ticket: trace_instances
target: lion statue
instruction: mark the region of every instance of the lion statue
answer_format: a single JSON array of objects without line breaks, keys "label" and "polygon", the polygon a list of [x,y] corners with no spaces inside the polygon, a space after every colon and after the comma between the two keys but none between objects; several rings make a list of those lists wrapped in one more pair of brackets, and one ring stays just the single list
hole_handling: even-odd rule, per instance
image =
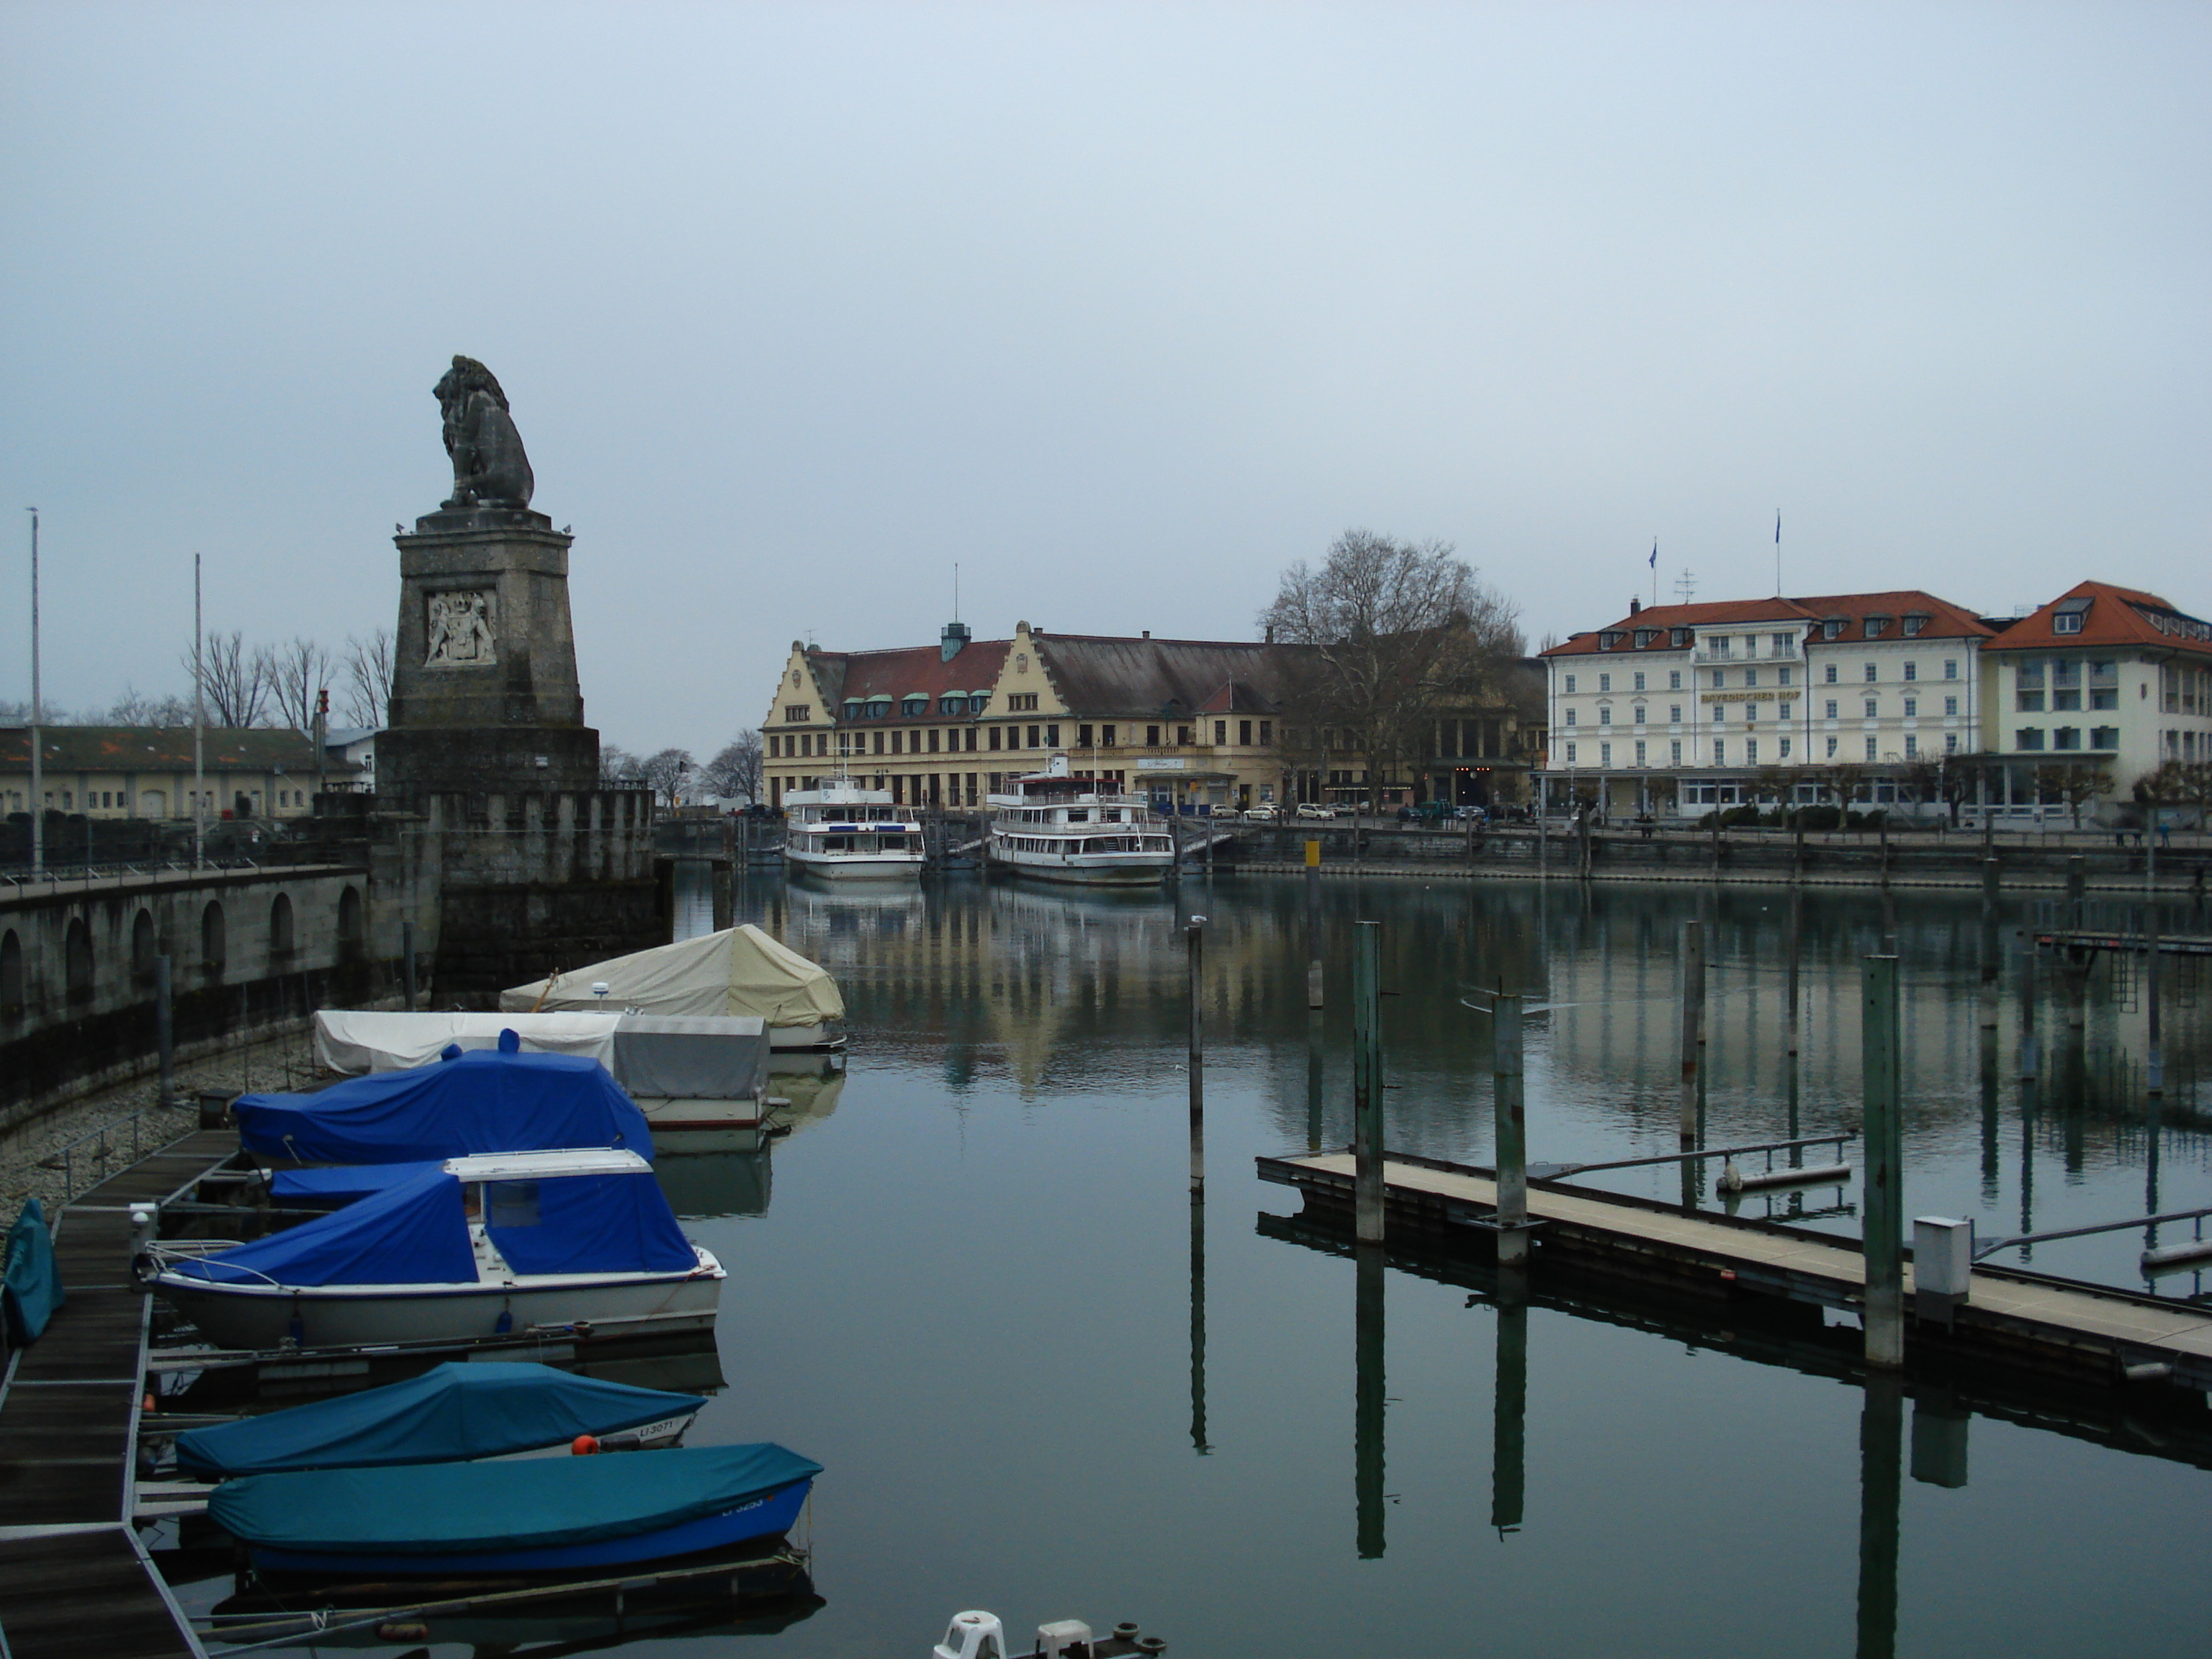
[{"label": "lion statue", "polygon": [[454,468],[453,495],[442,505],[448,509],[483,505],[526,508],[534,490],[534,478],[506,398],[495,377],[482,362],[458,354],[434,390],[443,415],[443,439]]}]

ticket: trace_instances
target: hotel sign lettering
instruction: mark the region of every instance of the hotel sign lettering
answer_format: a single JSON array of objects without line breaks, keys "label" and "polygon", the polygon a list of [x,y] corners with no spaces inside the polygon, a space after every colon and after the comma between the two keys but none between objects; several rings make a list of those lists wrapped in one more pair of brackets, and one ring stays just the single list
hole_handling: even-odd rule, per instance
[{"label": "hotel sign lettering", "polygon": [[1136,769],[1140,771],[1179,771],[1186,769],[1186,760],[1179,757],[1139,757],[1136,762]]},{"label": "hotel sign lettering", "polygon": [[1705,692],[1702,695],[1701,701],[1708,704],[1732,702],[1764,702],[1775,701],[1785,696],[1795,701],[1799,693],[1794,688],[1788,691],[1739,690]]}]

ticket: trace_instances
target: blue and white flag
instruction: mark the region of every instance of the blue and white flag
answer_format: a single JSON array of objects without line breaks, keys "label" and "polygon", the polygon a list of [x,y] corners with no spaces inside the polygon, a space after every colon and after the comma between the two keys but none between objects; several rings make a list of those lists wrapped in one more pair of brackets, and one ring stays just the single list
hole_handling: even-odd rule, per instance
[{"label": "blue and white flag", "polygon": [[1656,538],[1648,562],[1650,568],[1656,570],[1656,566],[1658,550],[1658,544]]}]

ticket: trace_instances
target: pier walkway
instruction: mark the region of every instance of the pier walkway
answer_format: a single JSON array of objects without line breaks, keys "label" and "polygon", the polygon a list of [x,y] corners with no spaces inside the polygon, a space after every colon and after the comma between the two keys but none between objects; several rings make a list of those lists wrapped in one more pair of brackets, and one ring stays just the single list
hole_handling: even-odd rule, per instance
[{"label": "pier walkway", "polygon": [[[1691,1211],[1646,1200],[1532,1179],[1528,1184],[1535,1273],[1550,1260],[1567,1261],[1610,1274],[1702,1291],[1718,1298],[1760,1293],[1855,1313],[1863,1305],[1864,1269],[1857,1241],[1764,1221]],[[1907,1355],[1939,1348],[1948,1357],[2049,1373],[2078,1382],[2122,1383],[2131,1369],[2164,1365],[2163,1379],[2194,1390],[2212,1389],[2212,1309],[1979,1263],[1973,1268],[1969,1298],[1943,1323],[1908,1318]],[[1495,1212],[1495,1189],[1491,1171],[1394,1152],[1385,1159],[1386,1212],[1391,1223],[1472,1233]],[[1298,1188],[1310,1206],[1349,1209],[1353,1197],[1354,1159],[1347,1153],[1258,1159],[1260,1178]],[[1906,1313],[1915,1312],[1910,1261],[1905,1279]]]},{"label": "pier walkway", "polygon": [[137,1431],[150,1302],[129,1275],[131,1204],[173,1200],[237,1150],[234,1130],[196,1131],[120,1172],[64,1206],[56,1224],[55,1251],[67,1300],[38,1340],[18,1352],[0,1389],[0,1648],[12,1659],[187,1659],[204,1653],[147,1556],[132,1527]]}]

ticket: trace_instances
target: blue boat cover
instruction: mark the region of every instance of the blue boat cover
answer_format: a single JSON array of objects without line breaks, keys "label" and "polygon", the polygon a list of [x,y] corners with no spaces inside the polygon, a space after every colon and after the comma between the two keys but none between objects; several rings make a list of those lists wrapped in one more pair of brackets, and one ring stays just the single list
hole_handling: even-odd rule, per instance
[{"label": "blue boat cover", "polygon": [[597,1061],[581,1056],[478,1049],[435,1065],[348,1079],[315,1094],[248,1094],[234,1105],[243,1146],[258,1154],[307,1164],[378,1164],[440,1159],[467,1154],[574,1148],[618,1147],[653,1158],[651,1134],[643,1115]]},{"label": "blue boat cover", "polygon": [[253,1474],[220,1485],[209,1501],[209,1516],[235,1536],[252,1545],[302,1552],[392,1553],[419,1556],[549,1547],[632,1536],[727,1510],[820,1473],[820,1465],[770,1443],[607,1455]]},{"label": "blue boat cover", "polygon": [[704,1404],[703,1398],[568,1374],[539,1364],[514,1362],[447,1362],[402,1382],[180,1434],[175,1442],[179,1468],[195,1475],[225,1479],[254,1473],[452,1462],[567,1443],[582,1434],[603,1435],[695,1412]]},{"label": "blue boat cover", "polygon": [[642,1172],[493,1182],[487,1184],[487,1231],[501,1255],[519,1274],[615,1272],[689,1272],[699,1265],[695,1251],[683,1233],[653,1173]]},{"label": "blue boat cover", "polygon": [[271,1182],[271,1196],[291,1206],[336,1207],[442,1168],[441,1159],[410,1163],[324,1167],[276,1171]]},{"label": "blue boat cover", "polygon": [[0,1277],[0,1321],[4,1321],[7,1346],[19,1347],[40,1337],[53,1313],[66,1301],[52,1248],[52,1239],[38,1199],[28,1199],[6,1237],[5,1274]]},{"label": "blue boat cover", "polygon": [[170,1270],[184,1277],[220,1283],[275,1283],[294,1286],[474,1283],[478,1277],[465,1212],[461,1182],[435,1168],[332,1213],[217,1254],[173,1264]]}]

